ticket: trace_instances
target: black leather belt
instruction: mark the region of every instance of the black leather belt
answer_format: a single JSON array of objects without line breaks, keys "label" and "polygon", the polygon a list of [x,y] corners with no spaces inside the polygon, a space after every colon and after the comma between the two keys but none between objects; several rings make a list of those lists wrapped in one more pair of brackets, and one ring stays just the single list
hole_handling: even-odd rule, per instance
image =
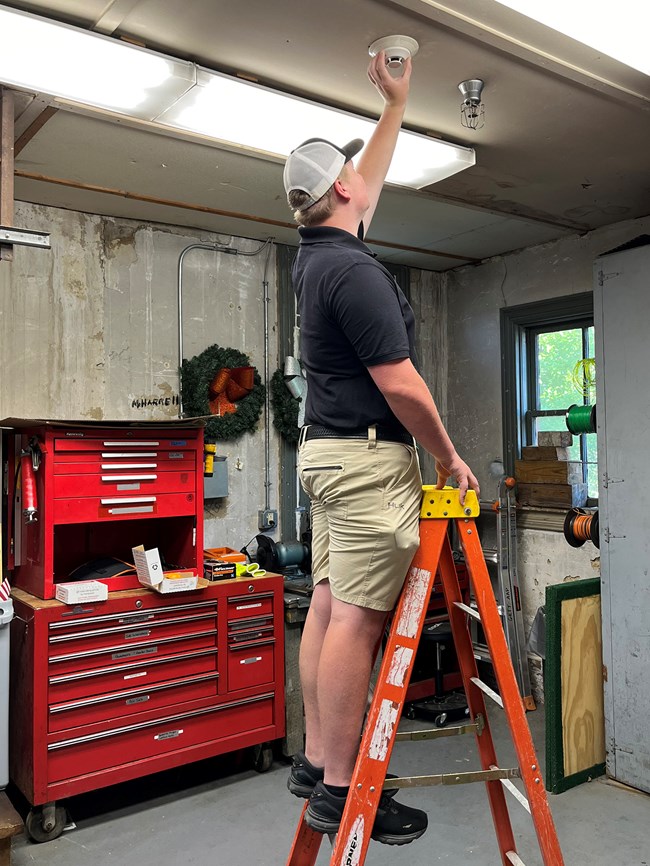
[{"label": "black leather belt", "polygon": [[[351,430],[338,430],[318,425],[309,425],[304,435],[304,441],[326,438],[359,439],[365,440],[369,439],[369,433],[368,428],[359,428]],[[394,431],[378,426],[376,428],[376,439],[382,441],[389,441],[413,446],[414,442],[413,437],[406,432]]]}]

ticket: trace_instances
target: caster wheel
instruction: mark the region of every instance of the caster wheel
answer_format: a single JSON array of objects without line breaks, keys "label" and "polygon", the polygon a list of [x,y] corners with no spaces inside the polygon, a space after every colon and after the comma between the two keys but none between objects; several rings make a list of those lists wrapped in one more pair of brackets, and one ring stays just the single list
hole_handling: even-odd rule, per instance
[{"label": "caster wheel", "polygon": [[267,772],[271,767],[273,763],[273,750],[269,744],[261,744],[253,747],[253,768],[259,773]]},{"label": "caster wheel", "polygon": [[447,713],[442,713],[434,719],[434,723],[437,728],[441,728],[444,727],[447,721]]},{"label": "caster wheel", "polygon": [[38,843],[43,843],[51,841],[59,837],[62,833],[67,823],[68,819],[65,808],[59,804],[52,807],[36,807],[30,810],[26,818],[25,824],[26,834],[31,841]]},{"label": "caster wheel", "polygon": [[409,707],[408,705],[404,714],[408,720],[415,720],[416,716],[415,710],[410,704]]}]

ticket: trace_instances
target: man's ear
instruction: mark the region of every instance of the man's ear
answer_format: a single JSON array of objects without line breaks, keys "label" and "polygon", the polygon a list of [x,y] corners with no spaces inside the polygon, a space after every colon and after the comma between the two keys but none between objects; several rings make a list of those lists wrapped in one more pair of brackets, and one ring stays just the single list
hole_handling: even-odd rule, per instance
[{"label": "man's ear", "polygon": [[340,177],[334,181],[333,187],[338,196],[346,202],[350,200],[351,196],[348,185],[345,180]]}]

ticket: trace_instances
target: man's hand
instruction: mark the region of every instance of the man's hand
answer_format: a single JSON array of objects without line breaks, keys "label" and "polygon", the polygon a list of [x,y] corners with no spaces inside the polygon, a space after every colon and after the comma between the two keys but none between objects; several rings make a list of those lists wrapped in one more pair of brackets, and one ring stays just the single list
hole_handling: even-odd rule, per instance
[{"label": "man's hand", "polygon": [[436,489],[442,489],[445,485],[448,478],[453,477],[458,483],[461,504],[465,503],[465,496],[468,489],[473,489],[479,497],[480,495],[480,490],[478,482],[468,465],[457,456],[450,462],[448,466],[444,466],[440,461],[436,461],[437,482]]},{"label": "man's hand", "polygon": [[386,65],[385,52],[381,51],[371,59],[368,69],[368,77],[388,106],[405,106],[408,96],[412,64],[410,56],[404,60],[402,75],[398,78],[393,78]]}]

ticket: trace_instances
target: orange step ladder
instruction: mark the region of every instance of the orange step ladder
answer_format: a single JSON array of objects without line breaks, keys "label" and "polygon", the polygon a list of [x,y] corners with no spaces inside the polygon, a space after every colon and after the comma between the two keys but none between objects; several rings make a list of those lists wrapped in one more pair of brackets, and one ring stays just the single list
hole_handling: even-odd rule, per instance
[{"label": "orange step ladder", "polygon": [[[505,636],[474,520],[480,511],[475,493],[469,490],[464,506],[460,504],[458,489],[424,486],[420,526],[420,547],[410,567],[393,619],[339,830],[334,839],[330,866],[364,866],[372,829],[383,786],[393,788],[485,782],[502,866],[526,866],[517,853],[505,795],[507,790],[532,816],[544,866],[563,866],[563,859]],[[434,581],[439,572],[471,719],[469,723],[423,732],[396,732],[398,727]],[[394,741],[432,739],[468,733],[475,734],[482,771],[391,779],[384,785]],[[513,769],[499,769],[483,697],[487,696],[504,709],[519,765]],[[286,866],[314,866],[323,837],[305,823],[306,801]],[[480,619],[491,657],[500,694],[479,680],[467,617]],[[463,603],[448,533],[450,522],[454,521],[475,596],[477,611]],[[513,777],[522,779],[526,796],[512,783]]]}]

